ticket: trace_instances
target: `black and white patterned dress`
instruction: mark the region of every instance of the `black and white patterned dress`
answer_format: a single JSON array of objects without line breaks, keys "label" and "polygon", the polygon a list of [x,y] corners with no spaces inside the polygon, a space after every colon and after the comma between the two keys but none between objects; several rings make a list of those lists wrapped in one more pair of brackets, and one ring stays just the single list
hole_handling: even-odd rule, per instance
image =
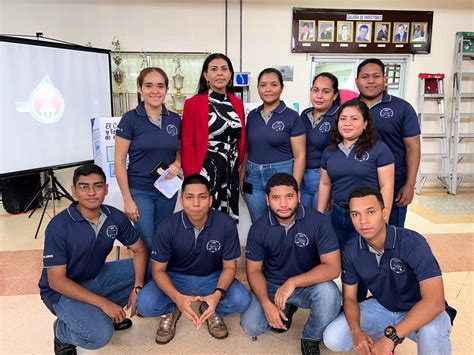
[{"label": "black and white patterned dress", "polygon": [[201,175],[207,177],[210,182],[211,192],[213,199],[213,207],[218,210],[227,213],[238,223],[239,210],[238,208],[239,200],[239,183],[238,160],[238,141],[241,135],[242,127],[240,119],[228,98],[226,94],[222,94],[209,90],[209,137],[208,150],[201,171]]}]

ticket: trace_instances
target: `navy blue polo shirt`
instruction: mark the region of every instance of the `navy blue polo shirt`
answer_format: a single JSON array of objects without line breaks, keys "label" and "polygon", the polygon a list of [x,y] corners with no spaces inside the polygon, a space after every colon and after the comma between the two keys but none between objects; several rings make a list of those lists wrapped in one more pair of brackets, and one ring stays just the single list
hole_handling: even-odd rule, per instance
[{"label": "navy blue polo shirt", "polygon": [[249,231],[246,248],[246,259],[258,262],[263,261],[263,273],[267,281],[280,286],[291,277],[305,273],[321,263],[320,256],[339,250],[339,246],[336,235],[330,222],[324,215],[312,209],[306,209],[303,205],[299,204],[294,224],[288,231],[281,225],[272,211],[257,220],[251,227]]},{"label": "navy blue polo shirt", "polygon": [[382,97],[382,101],[374,106],[370,109],[377,132],[378,139],[382,141],[389,147],[393,154],[395,165],[395,198],[399,190],[406,182],[407,178],[406,155],[406,151],[403,139],[418,136],[421,134],[420,126],[418,120],[417,114],[411,105],[406,101],[400,98],[388,94],[384,92]]},{"label": "navy blue polo shirt", "polygon": [[442,275],[438,264],[425,238],[416,232],[410,230],[389,225],[387,228],[387,232],[384,250],[380,260],[380,267],[377,263],[376,255],[368,249],[368,244],[361,236],[349,240],[344,246],[342,254],[342,282],[349,285],[354,285],[362,281],[379,303],[392,312],[408,311],[421,299],[420,286],[422,282]]},{"label": "navy blue polo shirt", "polygon": [[180,146],[181,124],[181,119],[176,113],[169,111],[163,105],[161,120],[161,128],[151,122],[150,121],[144,107],[143,101],[133,110],[126,112],[120,121],[116,131],[116,135],[122,138],[130,141],[129,153],[129,164],[127,169],[128,181],[130,188],[145,190],[155,190],[154,183],[156,179],[151,173],[152,170],[158,163],[163,162],[169,165],[175,161],[176,157],[176,153]]},{"label": "navy blue polo shirt", "polygon": [[223,267],[223,260],[227,261],[237,259],[241,253],[237,228],[233,219],[226,214],[210,208],[208,217],[204,227],[197,237],[195,235],[194,226],[183,210],[165,218],[159,225],[153,240],[151,259],[156,262],[167,263],[167,271],[196,276],[205,276],[217,271],[221,271]]},{"label": "navy blue polo shirt", "polygon": [[77,283],[81,283],[95,278],[103,266],[108,255],[112,249],[115,239],[119,240],[123,245],[128,246],[137,242],[139,238],[138,234],[127,217],[120,211],[112,206],[102,205],[100,210],[107,216],[97,235],[90,222],[85,219],[77,208],[77,201],[54,217],[48,225],[45,234],[45,240],[43,258],[43,271],[39,282],[40,294],[43,301],[53,313],[52,305],[58,302],[61,295],[49,287],[46,268],[65,265],[67,270],[67,277]]},{"label": "navy blue polo shirt", "polygon": [[297,112],[287,107],[282,100],[278,106],[273,112],[267,124],[262,116],[263,104],[250,112],[247,118],[246,128],[248,147],[248,160],[257,164],[267,164],[286,161],[290,160],[294,158],[291,146],[290,138],[304,135],[306,132],[303,122]]},{"label": "navy blue polo shirt", "polygon": [[313,127],[312,122],[308,116],[308,114],[313,112],[313,108],[311,107],[302,112],[301,116],[306,128],[306,169],[316,169],[321,167],[321,161],[322,155],[325,149],[329,144],[332,130],[335,124],[335,117],[340,105],[334,104],[326,113],[324,113],[321,117],[319,122]]},{"label": "navy blue polo shirt", "polygon": [[332,187],[332,196],[335,202],[340,202],[347,203],[349,195],[355,188],[364,187],[368,187],[379,188],[378,174],[376,169],[393,163],[393,155],[387,146],[382,141],[377,141],[375,145],[359,158],[356,157],[356,149],[357,145],[353,147],[348,157],[340,148],[333,149],[329,146],[325,149],[321,162],[322,168],[326,170],[330,178]]}]

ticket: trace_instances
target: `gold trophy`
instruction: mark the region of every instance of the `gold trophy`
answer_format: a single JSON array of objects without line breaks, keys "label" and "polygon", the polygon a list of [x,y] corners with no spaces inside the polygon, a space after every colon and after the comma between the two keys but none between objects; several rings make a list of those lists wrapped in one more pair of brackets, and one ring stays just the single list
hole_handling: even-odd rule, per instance
[{"label": "gold trophy", "polygon": [[173,106],[176,111],[181,115],[183,111],[184,106],[184,102],[186,98],[181,92],[182,87],[183,89],[184,76],[182,76],[180,59],[176,56],[172,61],[176,63],[176,67],[174,75],[172,77],[174,86],[176,90],[175,94],[172,94]]}]

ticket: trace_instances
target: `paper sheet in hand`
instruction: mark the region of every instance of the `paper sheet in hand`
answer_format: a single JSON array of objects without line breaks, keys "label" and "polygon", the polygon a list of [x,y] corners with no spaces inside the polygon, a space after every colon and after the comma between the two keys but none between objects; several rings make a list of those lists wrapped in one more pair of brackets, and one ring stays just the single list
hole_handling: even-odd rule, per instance
[{"label": "paper sheet in hand", "polygon": [[177,176],[175,176],[169,180],[165,178],[169,173],[169,169],[168,169],[164,171],[164,173],[155,181],[154,185],[160,192],[168,198],[170,198],[174,196],[177,191],[181,189],[182,184],[182,180]]}]

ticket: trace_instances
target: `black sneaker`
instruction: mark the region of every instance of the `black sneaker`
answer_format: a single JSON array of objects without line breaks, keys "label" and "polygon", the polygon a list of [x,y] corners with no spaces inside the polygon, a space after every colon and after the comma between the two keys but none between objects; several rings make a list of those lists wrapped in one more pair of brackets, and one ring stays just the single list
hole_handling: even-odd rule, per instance
[{"label": "black sneaker", "polygon": [[114,329],[115,331],[119,331],[129,329],[132,325],[133,324],[131,320],[132,319],[125,318],[124,319],[122,322],[118,323],[114,323]]},{"label": "black sneaker", "polygon": [[320,342],[315,340],[307,339],[303,339],[302,337],[301,342],[301,349],[302,355],[320,355],[320,351],[319,346]]},{"label": "black sneaker", "polygon": [[283,324],[286,326],[286,331],[285,329],[275,328],[271,327],[272,332],[277,333],[283,333],[290,329],[292,321],[292,318],[294,314],[298,309],[298,307],[289,303],[285,308],[284,312],[287,318],[287,320],[282,319]]},{"label": "black sneaker", "polygon": [[63,343],[57,338],[56,334],[56,330],[58,319],[56,319],[53,324],[54,342],[54,353],[57,355],[76,355],[77,353],[76,346],[71,344]]}]

